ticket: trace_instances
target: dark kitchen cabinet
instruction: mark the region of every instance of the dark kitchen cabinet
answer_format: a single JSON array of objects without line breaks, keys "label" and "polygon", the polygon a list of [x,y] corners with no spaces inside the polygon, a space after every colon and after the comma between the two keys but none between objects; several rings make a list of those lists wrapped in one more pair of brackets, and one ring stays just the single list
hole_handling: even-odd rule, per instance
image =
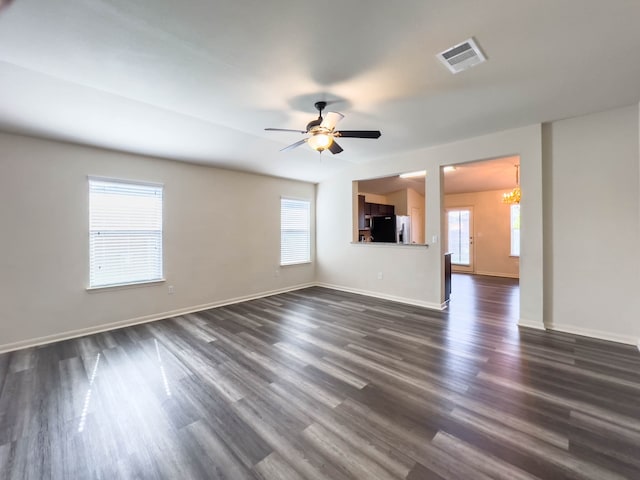
[{"label": "dark kitchen cabinet", "polygon": [[365,204],[366,204],[364,195],[358,195],[358,226],[359,230],[364,230],[365,228]]},{"label": "dark kitchen cabinet", "polygon": [[366,202],[364,195],[358,195],[358,229],[361,234],[369,230],[370,226],[369,220],[371,217],[391,215],[395,214],[395,205],[389,205]]},{"label": "dark kitchen cabinet", "polygon": [[395,212],[395,206],[393,205],[378,204],[378,208],[379,212],[378,215],[393,215]]},{"label": "dark kitchen cabinet", "polygon": [[395,214],[395,205],[389,205],[373,203],[365,202],[365,215],[376,216],[391,215]]}]

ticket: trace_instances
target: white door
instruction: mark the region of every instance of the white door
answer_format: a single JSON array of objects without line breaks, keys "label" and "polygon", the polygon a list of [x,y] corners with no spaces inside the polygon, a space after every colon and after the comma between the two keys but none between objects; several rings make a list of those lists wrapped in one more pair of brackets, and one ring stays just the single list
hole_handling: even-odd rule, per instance
[{"label": "white door", "polygon": [[474,267],[473,223],[473,212],[471,207],[463,207],[459,208],[452,208],[446,209],[447,235],[447,252],[451,252],[452,271],[463,272],[474,273]]}]

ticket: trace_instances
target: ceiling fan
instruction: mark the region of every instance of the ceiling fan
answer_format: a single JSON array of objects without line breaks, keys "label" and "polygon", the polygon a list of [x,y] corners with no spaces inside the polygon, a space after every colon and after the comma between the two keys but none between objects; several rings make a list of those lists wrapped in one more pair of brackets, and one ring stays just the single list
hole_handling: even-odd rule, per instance
[{"label": "ceiling fan", "polygon": [[343,151],[342,147],[334,140],[339,137],[348,138],[363,138],[376,139],[381,136],[380,130],[345,130],[339,131],[335,130],[336,124],[345,116],[336,112],[328,112],[323,119],[322,113],[328,102],[320,101],[315,103],[315,107],[319,112],[319,117],[308,123],[305,130],[298,130],[274,128],[265,128],[266,131],[274,131],[293,132],[311,135],[280,150],[287,151],[306,143],[312,148],[320,153],[325,150],[329,150],[333,154],[337,154]]}]

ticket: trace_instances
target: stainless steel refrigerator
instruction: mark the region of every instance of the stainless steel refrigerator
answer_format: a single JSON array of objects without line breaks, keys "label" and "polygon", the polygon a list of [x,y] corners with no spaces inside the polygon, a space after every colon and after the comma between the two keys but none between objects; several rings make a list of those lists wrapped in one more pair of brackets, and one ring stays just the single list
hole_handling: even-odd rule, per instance
[{"label": "stainless steel refrigerator", "polygon": [[411,220],[410,216],[404,216],[396,215],[396,239],[397,243],[411,244]]}]

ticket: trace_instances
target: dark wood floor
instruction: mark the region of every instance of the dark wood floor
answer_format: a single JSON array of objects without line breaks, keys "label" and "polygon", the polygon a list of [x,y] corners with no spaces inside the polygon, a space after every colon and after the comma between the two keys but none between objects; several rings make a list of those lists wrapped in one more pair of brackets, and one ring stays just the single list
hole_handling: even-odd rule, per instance
[{"label": "dark wood floor", "polygon": [[515,281],[456,275],[450,312],[443,313],[321,288],[312,288],[167,320],[0,355],[0,479],[245,479],[485,479],[640,479],[640,356],[635,348],[563,334],[517,329],[517,285]]}]

